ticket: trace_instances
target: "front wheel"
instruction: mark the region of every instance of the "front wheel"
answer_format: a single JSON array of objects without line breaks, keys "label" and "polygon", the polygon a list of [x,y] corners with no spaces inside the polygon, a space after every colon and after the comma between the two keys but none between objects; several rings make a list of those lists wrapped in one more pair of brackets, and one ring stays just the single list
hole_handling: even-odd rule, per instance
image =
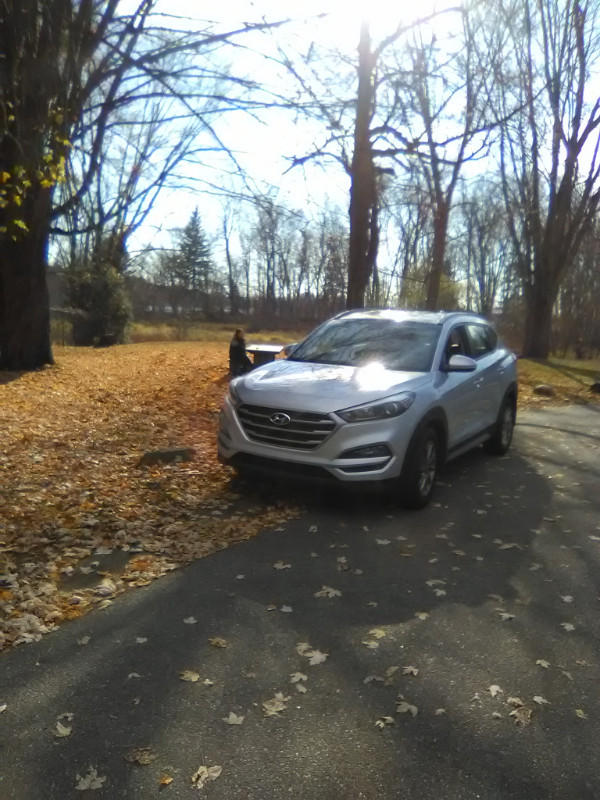
[{"label": "front wheel", "polygon": [[507,453],[510,447],[512,440],[515,422],[515,410],[510,398],[505,398],[501,406],[493,433],[490,439],[485,442],[483,446],[486,452],[496,455],[503,455]]},{"label": "front wheel", "polygon": [[437,473],[440,466],[440,444],[438,435],[432,427],[426,427],[415,436],[408,449],[400,479],[399,501],[404,508],[415,509],[420,509],[428,504],[433,494]]}]

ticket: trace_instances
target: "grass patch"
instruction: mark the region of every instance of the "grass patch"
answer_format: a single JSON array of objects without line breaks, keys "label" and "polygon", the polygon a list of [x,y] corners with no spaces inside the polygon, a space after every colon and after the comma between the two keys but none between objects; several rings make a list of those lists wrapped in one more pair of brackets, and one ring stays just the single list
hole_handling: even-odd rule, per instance
[{"label": "grass patch", "polygon": [[[233,324],[213,323],[202,323],[186,325],[176,325],[164,323],[140,323],[132,324],[129,334],[129,340],[133,343],[189,341],[190,342],[217,342],[228,343],[232,336],[237,325]],[[250,326],[246,331],[246,342],[251,343],[279,343],[286,344],[298,341],[305,337],[308,331],[294,330],[281,330],[259,329]]]},{"label": "grass patch", "polygon": [[[590,385],[600,379],[600,361],[587,361],[568,359],[552,359],[544,361],[527,359],[519,359],[518,363],[519,381],[519,405],[523,407],[537,407],[587,403],[596,401],[598,396],[591,393],[589,389]],[[533,389],[540,384],[547,384],[553,387],[556,393],[554,397],[548,398],[538,396],[533,393]]]}]

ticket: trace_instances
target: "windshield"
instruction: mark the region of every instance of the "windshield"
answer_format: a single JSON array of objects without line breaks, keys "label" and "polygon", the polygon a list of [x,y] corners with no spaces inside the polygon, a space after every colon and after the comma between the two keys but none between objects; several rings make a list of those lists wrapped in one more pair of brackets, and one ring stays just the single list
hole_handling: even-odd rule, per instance
[{"label": "windshield", "polygon": [[417,372],[426,372],[430,370],[436,345],[439,337],[440,327],[435,324],[406,320],[397,321],[389,318],[376,318],[372,317],[344,318],[329,321],[309,335],[293,352],[290,360],[361,367],[373,363],[378,363],[390,370]]}]

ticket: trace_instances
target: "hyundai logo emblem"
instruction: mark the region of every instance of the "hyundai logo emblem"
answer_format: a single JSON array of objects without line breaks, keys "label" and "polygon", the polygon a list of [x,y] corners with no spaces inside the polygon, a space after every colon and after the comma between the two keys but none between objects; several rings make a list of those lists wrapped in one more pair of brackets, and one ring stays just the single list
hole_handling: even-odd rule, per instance
[{"label": "hyundai logo emblem", "polygon": [[270,422],[275,425],[280,427],[288,425],[291,421],[290,416],[282,412],[275,412],[270,418]]}]

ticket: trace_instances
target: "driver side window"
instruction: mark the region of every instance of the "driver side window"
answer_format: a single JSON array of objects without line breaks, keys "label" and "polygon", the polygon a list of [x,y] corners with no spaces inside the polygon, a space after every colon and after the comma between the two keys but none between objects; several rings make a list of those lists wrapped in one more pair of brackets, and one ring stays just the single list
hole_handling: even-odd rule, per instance
[{"label": "driver side window", "polygon": [[452,355],[469,355],[469,351],[467,343],[465,328],[461,325],[452,329],[448,337],[445,350],[445,359],[447,364]]}]

